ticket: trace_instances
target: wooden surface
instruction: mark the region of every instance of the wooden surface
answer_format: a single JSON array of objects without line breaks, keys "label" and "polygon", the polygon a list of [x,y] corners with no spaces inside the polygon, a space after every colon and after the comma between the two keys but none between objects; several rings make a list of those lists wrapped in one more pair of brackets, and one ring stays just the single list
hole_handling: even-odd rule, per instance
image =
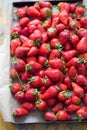
[{"label": "wooden surface", "polygon": [[[9,123],[4,122],[0,113],[0,130],[87,130],[87,123],[77,123],[63,124],[28,124],[20,125],[16,125]],[[2,9],[2,1],[4,0],[0,0],[0,25],[3,24]]]}]

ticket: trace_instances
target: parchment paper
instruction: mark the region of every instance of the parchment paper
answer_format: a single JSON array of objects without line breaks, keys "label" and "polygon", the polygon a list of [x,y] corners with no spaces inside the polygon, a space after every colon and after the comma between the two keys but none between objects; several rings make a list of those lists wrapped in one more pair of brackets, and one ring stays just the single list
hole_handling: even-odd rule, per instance
[{"label": "parchment paper", "polygon": [[[44,119],[43,118],[42,113],[38,112],[38,111],[30,113],[29,115],[24,117],[20,119],[13,118],[12,113],[13,112],[15,108],[17,108],[18,105],[16,101],[13,97],[8,86],[10,85],[10,78],[9,74],[10,66],[10,50],[9,46],[10,40],[10,33],[11,21],[12,21],[11,17],[12,13],[11,15],[12,9],[12,4],[10,0],[6,0],[2,1],[4,2],[4,8],[3,10],[5,11],[3,15],[4,15],[4,17],[3,32],[4,32],[3,37],[4,37],[3,42],[4,43],[0,44],[0,110],[4,121],[7,122],[11,122],[20,124],[23,123],[39,123],[43,122],[45,123]],[[87,0],[84,0],[84,2],[87,6]],[[19,1],[21,0],[17,0]]]}]

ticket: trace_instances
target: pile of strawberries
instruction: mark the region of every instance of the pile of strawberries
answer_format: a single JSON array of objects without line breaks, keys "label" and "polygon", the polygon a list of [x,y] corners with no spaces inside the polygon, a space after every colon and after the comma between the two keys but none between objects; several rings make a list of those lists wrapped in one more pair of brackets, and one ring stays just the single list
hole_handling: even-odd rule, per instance
[{"label": "pile of strawberries", "polygon": [[20,105],[14,110],[13,115],[16,117],[21,117],[27,115],[31,112],[37,110],[43,112],[43,116],[45,120],[50,121],[55,121],[72,120],[72,113],[80,120],[87,119],[87,17],[84,17],[85,7],[80,4],[76,3],[71,3],[61,2],[56,5],[53,5],[49,2],[38,2],[30,6],[25,6],[17,9],[16,14],[18,18],[18,25],[14,26],[11,31],[10,52],[12,59],[12,67],[10,71],[10,76],[12,80],[12,84],[9,86],[14,97]]}]

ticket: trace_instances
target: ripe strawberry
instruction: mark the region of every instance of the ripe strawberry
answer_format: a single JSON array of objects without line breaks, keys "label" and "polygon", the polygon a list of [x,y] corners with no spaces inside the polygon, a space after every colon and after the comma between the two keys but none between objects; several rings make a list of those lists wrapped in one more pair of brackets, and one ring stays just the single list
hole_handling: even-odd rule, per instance
[{"label": "ripe strawberry", "polygon": [[35,101],[38,94],[38,90],[33,88],[31,88],[27,90],[25,94],[25,100],[29,102],[34,102]]},{"label": "ripe strawberry", "polygon": [[19,25],[15,25],[11,30],[11,38],[14,39],[19,38],[19,35],[23,34],[22,33],[22,29],[20,25],[18,24]]},{"label": "ripe strawberry", "polygon": [[67,91],[62,91],[58,93],[57,97],[59,101],[64,101],[69,98],[69,92]]},{"label": "ripe strawberry", "polygon": [[49,98],[51,99],[47,99],[46,102],[48,107],[54,106],[57,102],[56,98]]},{"label": "ripe strawberry", "polygon": [[48,7],[50,8],[52,6],[50,2],[39,1],[39,4],[41,8]]},{"label": "ripe strawberry", "polygon": [[87,107],[85,106],[81,107],[76,113],[76,114],[79,120],[79,122],[83,120],[83,119],[87,119]]},{"label": "ripe strawberry", "polygon": [[73,66],[78,67],[79,64],[78,59],[79,58],[74,57],[70,59],[66,64],[67,67],[69,67]]},{"label": "ripe strawberry", "polygon": [[72,80],[76,80],[76,78],[78,74],[78,73],[75,67],[73,66],[71,66],[69,70],[69,75]]},{"label": "ripe strawberry", "polygon": [[18,107],[18,109],[17,107],[13,113],[13,116],[20,118],[26,115],[28,115],[28,111],[26,109],[22,107]]},{"label": "ripe strawberry", "polygon": [[40,89],[40,93],[42,94],[45,93],[45,92],[47,88],[44,86],[43,85]]},{"label": "ripe strawberry", "polygon": [[42,25],[43,25],[43,28],[47,30],[47,29],[51,27],[51,20],[45,20]]},{"label": "ripe strawberry", "polygon": [[16,13],[19,18],[25,17],[27,14],[27,8],[29,7],[25,6],[24,7],[18,8]]},{"label": "ripe strawberry", "polygon": [[80,109],[80,106],[79,105],[71,104],[70,105],[66,107],[66,111],[69,113],[74,113]]},{"label": "ripe strawberry", "polygon": [[25,64],[24,60],[20,59],[16,59],[15,61],[14,59],[14,68],[19,74],[19,72],[23,72],[25,69]]},{"label": "ripe strawberry", "polygon": [[63,105],[61,102],[59,102],[52,108],[52,112],[56,113],[60,110],[62,110],[64,106]]},{"label": "ripe strawberry", "polygon": [[70,41],[72,45],[76,46],[79,42],[79,38],[76,34],[72,34],[70,37]]},{"label": "ripe strawberry", "polygon": [[23,28],[27,26],[29,22],[30,21],[28,17],[24,17],[20,19],[19,22],[21,27]]},{"label": "ripe strawberry", "polygon": [[52,14],[52,12],[50,8],[48,7],[43,7],[45,8],[41,8],[40,11],[41,17],[45,19],[51,16]]},{"label": "ripe strawberry", "polygon": [[49,59],[50,60],[55,59],[60,57],[60,51],[59,53],[58,49],[53,49],[50,54]]},{"label": "ripe strawberry", "polygon": [[65,25],[69,24],[68,23],[68,13],[64,11],[63,11],[59,13],[59,18],[61,22]]},{"label": "ripe strawberry", "polygon": [[72,103],[71,98],[70,96],[64,103],[64,104],[68,106]]},{"label": "ripe strawberry", "polygon": [[85,17],[84,17],[80,19],[80,23],[81,27],[87,29],[87,18]]},{"label": "ripe strawberry", "polygon": [[70,4],[69,4],[66,2],[60,2],[58,5],[60,9],[60,12],[64,11],[65,12],[69,13],[70,8]]},{"label": "ripe strawberry", "polygon": [[49,44],[44,43],[40,46],[39,50],[39,54],[42,55],[48,55],[50,53],[51,49]]},{"label": "ripe strawberry", "polygon": [[22,30],[22,35],[23,35],[27,37],[29,36],[29,28],[28,27],[24,27]]},{"label": "ripe strawberry", "polygon": [[25,100],[25,95],[23,91],[18,91],[15,95],[15,97],[18,102],[18,103],[22,104]]},{"label": "ripe strawberry", "polygon": [[72,81],[72,85],[74,93],[76,96],[81,97],[84,95],[84,89],[82,88],[77,84],[73,82]]},{"label": "ripe strawberry", "polygon": [[54,122],[57,121],[57,118],[55,114],[53,113],[55,112],[48,111],[50,112],[46,112],[44,116],[44,117],[46,121],[50,121]]},{"label": "ripe strawberry", "polygon": [[70,42],[66,42],[65,46],[64,47],[64,51],[70,51],[72,48],[72,44],[71,46]]},{"label": "ripe strawberry", "polygon": [[26,57],[26,63],[30,63],[28,62],[33,61],[37,62],[37,60],[35,56],[31,56],[33,57]]},{"label": "ripe strawberry", "polygon": [[45,76],[41,79],[42,81],[43,86],[47,87],[47,88],[51,86],[52,85],[52,81],[47,77]]},{"label": "ripe strawberry", "polygon": [[39,76],[43,78],[45,77],[45,71],[44,70],[40,70],[37,74]]},{"label": "ripe strawberry", "polygon": [[31,47],[28,53],[27,54],[28,58],[29,57],[37,55],[39,51],[37,47]]},{"label": "ripe strawberry", "polygon": [[85,93],[83,99],[84,104],[87,106],[87,93]]},{"label": "ripe strawberry", "polygon": [[84,75],[85,77],[86,72],[86,68],[85,64],[79,64],[79,67],[78,65],[77,70],[80,75]]},{"label": "ripe strawberry", "polygon": [[68,76],[67,75],[64,79],[64,83],[67,85],[69,90],[73,89],[72,88],[71,83],[71,78]]},{"label": "ripe strawberry", "polygon": [[56,24],[57,30],[57,32],[59,33],[65,30],[63,29],[66,29],[66,26],[64,24],[60,23],[57,25]]},{"label": "ripe strawberry", "polygon": [[20,35],[20,41],[23,43],[28,40],[29,40],[28,37],[24,36],[25,35]]},{"label": "ripe strawberry", "polygon": [[67,120],[71,120],[71,118],[69,114],[65,111],[63,110],[59,110],[57,114],[57,120],[62,121]]},{"label": "ripe strawberry", "polygon": [[47,57],[43,56],[38,56],[38,63],[40,64],[44,67],[47,60]]},{"label": "ripe strawberry", "polygon": [[35,88],[43,86],[42,85],[42,81],[40,76],[32,76],[29,80],[28,84],[29,83]]},{"label": "ripe strawberry", "polygon": [[58,69],[51,69],[53,68],[49,69],[49,67],[45,72],[46,75],[54,82],[58,82],[60,77],[60,70]]},{"label": "ripe strawberry", "polygon": [[57,27],[55,26],[58,25],[60,21],[59,18],[60,17],[54,17],[53,19],[52,17],[52,22],[51,26],[53,27]]},{"label": "ripe strawberry", "polygon": [[72,94],[71,99],[72,104],[79,104],[81,101],[81,99],[77,96],[74,94]]},{"label": "ripe strawberry", "polygon": [[56,59],[49,60],[49,63],[52,68],[57,69],[62,69],[63,65],[63,63],[61,59],[56,58]]},{"label": "ripe strawberry", "polygon": [[22,105],[23,109],[24,108],[29,112],[33,111],[35,106],[34,103],[28,102],[24,102]]},{"label": "ripe strawberry", "polygon": [[75,13],[77,18],[81,18],[84,14],[85,8],[81,6],[77,6],[75,10]]},{"label": "ripe strawberry", "polygon": [[46,101],[39,99],[35,102],[36,109],[40,111],[45,112],[47,109],[47,105]]},{"label": "ripe strawberry", "polygon": [[62,83],[58,83],[57,86],[59,87],[60,91],[65,91],[69,88],[68,87],[66,84]]},{"label": "ripe strawberry", "polygon": [[34,46],[34,41],[30,39],[26,40],[25,42],[23,42],[22,46],[25,47],[26,47],[30,48]]},{"label": "ripe strawberry", "polygon": [[10,77],[13,79],[17,79],[17,71],[15,69],[11,69],[13,70],[10,70]]},{"label": "ripe strawberry", "polygon": [[55,38],[57,34],[57,32],[56,28],[52,27],[50,27],[49,29],[48,27],[47,33],[49,38]]},{"label": "ripe strawberry", "polygon": [[86,77],[82,75],[78,75],[76,81],[76,83],[82,87],[85,87],[83,88],[87,87],[87,81]]},{"label": "ripe strawberry", "polygon": [[56,48],[58,43],[59,43],[59,40],[57,38],[53,38],[50,42],[51,47],[55,49]]},{"label": "ripe strawberry", "polygon": [[24,72],[22,72],[21,75],[21,80],[26,83],[26,81],[27,83],[30,77],[30,73],[26,71]]},{"label": "ripe strawberry", "polygon": [[13,84],[9,86],[11,90],[12,93],[15,94],[18,92],[23,90],[23,87],[18,83],[13,83]]},{"label": "ripe strawberry", "polygon": [[[40,17],[40,13],[34,6],[30,6],[29,8],[28,6],[27,13],[30,17]],[[33,10],[33,11],[32,12],[32,10]]]},{"label": "ripe strawberry", "polygon": [[48,32],[43,32],[42,35],[42,41],[43,43],[47,43],[49,39],[47,33]]},{"label": "ripe strawberry", "polygon": [[87,36],[87,29],[83,28],[80,28],[78,31],[78,35],[80,38],[85,37]]},{"label": "ripe strawberry", "polygon": [[71,3],[70,6],[70,8],[69,12],[73,13],[74,12],[76,8],[76,4],[75,3]]},{"label": "ripe strawberry", "polygon": [[40,64],[34,61],[29,61],[27,65],[26,63],[26,71],[29,71],[30,73],[34,74],[40,71],[42,67]]}]

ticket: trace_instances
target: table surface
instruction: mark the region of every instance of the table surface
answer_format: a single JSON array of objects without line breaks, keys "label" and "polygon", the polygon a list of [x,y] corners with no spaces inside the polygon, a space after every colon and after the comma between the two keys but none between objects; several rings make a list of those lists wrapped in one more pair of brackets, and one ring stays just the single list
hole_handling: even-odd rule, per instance
[{"label": "table surface", "polygon": [[[28,124],[20,125],[16,125],[9,123],[4,122],[0,113],[0,130],[87,130],[87,123],[76,123],[62,124]],[[0,0],[0,15],[1,17],[2,15],[2,7],[1,9],[2,5],[2,0]],[[3,19],[0,17],[0,24],[4,23],[3,22]]]}]

